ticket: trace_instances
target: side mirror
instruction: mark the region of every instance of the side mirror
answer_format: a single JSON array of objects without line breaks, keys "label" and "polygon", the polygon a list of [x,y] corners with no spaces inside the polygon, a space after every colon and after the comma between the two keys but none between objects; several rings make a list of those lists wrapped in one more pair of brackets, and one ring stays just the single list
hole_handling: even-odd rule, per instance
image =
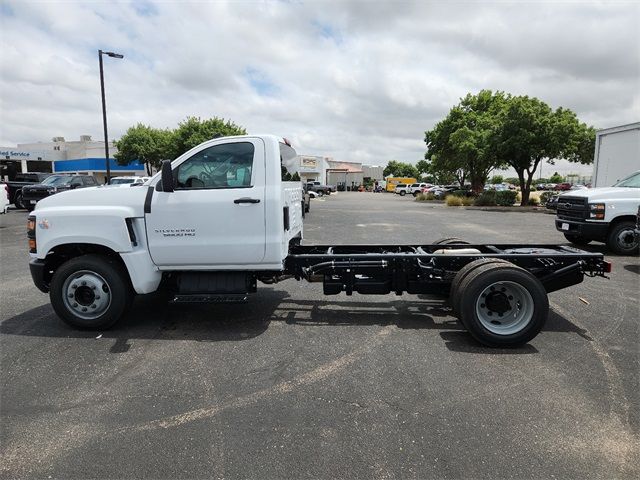
[{"label": "side mirror", "polygon": [[174,183],[172,170],[171,165],[171,160],[164,160],[162,164],[161,176],[162,184],[162,190],[165,192],[174,192]]}]

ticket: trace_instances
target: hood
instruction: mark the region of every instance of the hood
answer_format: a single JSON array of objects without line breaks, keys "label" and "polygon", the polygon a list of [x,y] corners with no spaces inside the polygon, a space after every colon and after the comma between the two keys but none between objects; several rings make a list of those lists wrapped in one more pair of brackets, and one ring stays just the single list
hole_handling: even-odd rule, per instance
[{"label": "hood", "polygon": [[143,187],[133,188],[108,188],[100,186],[64,191],[46,198],[38,202],[36,209],[36,214],[39,210],[63,208],[66,210],[76,208],[91,207],[104,209],[113,208],[120,208],[124,207],[133,212],[134,216],[144,217],[144,203],[148,188]]},{"label": "hood", "polygon": [[610,199],[612,200],[619,199],[640,198],[640,189],[636,188],[614,187],[602,187],[602,188],[568,191],[561,195],[561,196],[584,198],[586,198],[590,201]]}]

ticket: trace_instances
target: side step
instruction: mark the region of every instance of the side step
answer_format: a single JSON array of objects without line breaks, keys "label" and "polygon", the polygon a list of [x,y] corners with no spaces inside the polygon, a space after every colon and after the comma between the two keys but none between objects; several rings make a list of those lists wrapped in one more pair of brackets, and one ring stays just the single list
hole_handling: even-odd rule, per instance
[{"label": "side step", "polygon": [[203,293],[201,294],[176,294],[170,302],[174,304],[177,303],[246,303],[248,299],[248,294],[238,293],[217,294],[207,293]]}]

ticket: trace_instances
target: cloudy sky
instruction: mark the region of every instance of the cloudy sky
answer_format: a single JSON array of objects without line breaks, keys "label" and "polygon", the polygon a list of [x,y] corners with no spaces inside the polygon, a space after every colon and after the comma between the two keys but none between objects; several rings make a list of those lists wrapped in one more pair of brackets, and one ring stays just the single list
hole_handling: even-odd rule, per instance
[{"label": "cloudy sky", "polygon": [[486,88],[539,97],[551,105],[572,108],[582,120],[600,129],[640,120],[640,2],[474,2],[316,1],[82,2],[14,1],[0,0],[0,114],[0,146],[48,140],[55,135],[77,140],[80,134],[102,135],[97,48],[125,54],[123,60],[104,58],[110,137],[117,138],[138,122],[171,129],[188,116],[223,117],[246,127],[250,133],[274,133],[290,138],[299,153],[331,156],[340,160],[384,165],[390,158],[414,163],[424,156],[423,135],[465,94]]}]

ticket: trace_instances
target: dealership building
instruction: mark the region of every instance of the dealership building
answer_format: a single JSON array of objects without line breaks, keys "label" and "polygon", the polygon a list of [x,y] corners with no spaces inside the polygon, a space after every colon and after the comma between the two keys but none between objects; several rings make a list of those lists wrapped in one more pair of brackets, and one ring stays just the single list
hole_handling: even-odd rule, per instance
[{"label": "dealership building", "polygon": [[[13,180],[16,174],[29,172],[60,173],[70,174],[72,173],[93,175],[100,183],[104,183],[106,178],[106,163],[104,141],[93,141],[89,135],[82,135],[78,141],[68,141],[63,137],[54,137],[51,142],[40,142],[19,144],[15,147],[0,147],[0,180]],[[109,164],[112,176],[145,176],[145,166],[137,161],[125,166],[118,165],[112,155],[118,151],[110,141],[109,146]]]},{"label": "dealership building", "polygon": [[373,181],[378,181],[383,180],[383,167],[366,165],[360,163],[336,161],[331,157],[300,155],[298,158],[299,162],[293,169],[297,172],[303,181],[319,181],[328,185],[334,185],[340,190],[350,189],[364,184],[365,179]]}]

